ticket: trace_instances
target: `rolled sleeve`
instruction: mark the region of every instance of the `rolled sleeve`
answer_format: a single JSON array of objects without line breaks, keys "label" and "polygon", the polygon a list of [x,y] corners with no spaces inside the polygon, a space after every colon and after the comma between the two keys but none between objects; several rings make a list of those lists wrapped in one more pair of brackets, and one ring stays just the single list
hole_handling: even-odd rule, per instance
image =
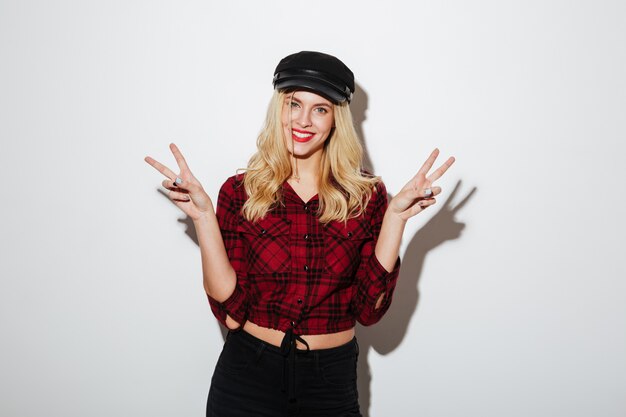
[{"label": "rolled sleeve", "polygon": [[235,289],[228,299],[220,303],[208,295],[208,299],[213,313],[220,323],[226,326],[226,319],[227,315],[242,325],[246,321],[247,301],[246,292],[238,285],[236,285]]},{"label": "rolled sleeve", "polygon": [[[387,271],[380,263],[375,255],[370,256],[367,266],[368,272],[365,277],[370,281],[360,283],[359,288],[363,293],[358,295],[363,301],[357,319],[362,325],[370,325],[379,321],[387,311],[391,304],[393,293],[395,289],[400,269],[400,258],[397,259],[392,271]],[[382,294],[383,299],[378,309],[376,306]]]}]

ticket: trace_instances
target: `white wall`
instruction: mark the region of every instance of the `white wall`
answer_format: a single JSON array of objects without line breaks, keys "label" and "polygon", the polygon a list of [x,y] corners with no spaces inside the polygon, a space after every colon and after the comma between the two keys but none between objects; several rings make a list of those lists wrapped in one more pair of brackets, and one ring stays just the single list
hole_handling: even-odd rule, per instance
[{"label": "white wall", "polygon": [[403,245],[404,267],[393,309],[378,326],[359,330],[362,353],[360,385],[364,411],[369,416],[617,417],[626,415],[626,286],[623,256],[625,224],[624,211],[626,80],[626,6],[621,1],[505,1],[395,2],[367,1],[268,2],[1,0],[0,5],[0,171],[2,182],[0,313],[0,415],[4,417],[201,416],[222,337],[202,292],[199,249],[186,233],[185,216],[158,191],[162,177],[142,160],[148,154],[174,167],[166,145],[175,140],[210,194],[251,155],[271,91],[272,72],[280,57],[301,50],[321,50],[338,56],[354,70],[360,89],[353,105],[374,169],[396,193],[435,146],[458,161],[440,183],[444,190],[438,205],[410,222]]}]

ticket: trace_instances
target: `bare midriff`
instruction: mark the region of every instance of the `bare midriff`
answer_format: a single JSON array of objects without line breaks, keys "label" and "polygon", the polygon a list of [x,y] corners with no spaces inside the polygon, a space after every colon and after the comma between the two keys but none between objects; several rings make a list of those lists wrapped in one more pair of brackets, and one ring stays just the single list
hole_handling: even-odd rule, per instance
[{"label": "bare midriff", "polygon": [[[351,341],[354,338],[355,332],[353,328],[347,330],[335,333],[315,335],[300,335],[308,344],[310,350],[327,349],[343,345]],[[284,332],[259,326],[249,321],[244,324],[243,330],[256,337],[272,345],[280,347],[282,341],[285,335]],[[306,346],[297,340],[297,349],[306,349]]]}]

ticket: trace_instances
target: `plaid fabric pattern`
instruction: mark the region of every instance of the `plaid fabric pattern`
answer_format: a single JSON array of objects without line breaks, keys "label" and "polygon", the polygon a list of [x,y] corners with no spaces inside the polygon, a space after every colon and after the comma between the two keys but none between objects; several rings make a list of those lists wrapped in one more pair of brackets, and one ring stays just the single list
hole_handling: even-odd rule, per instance
[{"label": "plaid fabric pattern", "polygon": [[[245,220],[240,213],[247,196],[243,184],[243,174],[229,178],[220,189],[216,212],[228,256],[237,274],[237,283],[234,293],[222,304],[209,297],[212,312],[224,325],[227,314],[241,324],[248,320],[260,326],[285,331],[291,328],[299,334],[307,335],[333,333],[353,328],[357,320],[366,326],[377,322],[389,308],[398,276],[400,263],[399,258],[391,272],[386,271],[375,256],[374,251],[387,205],[387,196],[385,186],[380,182],[363,215],[345,222],[332,222],[326,225],[320,223],[317,216],[318,202],[317,195],[305,204],[287,182],[282,186],[284,204],[270,211],[263,220],[253,223]],[[373,308],[384,291],[383,304],[377,309]]]}]

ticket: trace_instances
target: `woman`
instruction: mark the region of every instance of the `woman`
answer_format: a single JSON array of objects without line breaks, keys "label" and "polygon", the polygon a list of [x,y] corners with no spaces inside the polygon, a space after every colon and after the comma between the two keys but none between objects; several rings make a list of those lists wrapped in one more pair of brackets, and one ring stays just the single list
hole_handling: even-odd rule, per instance
[{"label": "woman", "polygon": [[303,51],[284,58],[277,66],[274,77],[275,90],[263,129],[257,141],[258,151],[251,159],[245,173],[231,177],[221,187],[216,208],[188,167],[181,153],[174,144],[169,145],[181,171],[178,175],[149,156],[145,160],[168,178],[162,182],[174,203],[193,219],[201,249],[204,285],[213,313],[230,330],[215,370],[207,404],[207,416],[360,416],[356,388],[356,363],[358,351],[354,328],[357,320],[366,326],[377,322],[389,308],[400,265],[398,254],[403,230],[408,219],[433,204],[441,189],[431,185],[455,162],[453,157],[427,177],[439,152],[435,149],[419,171],[388,204],[386,190],[380,179],[361,171],[362,149],[354,129],[349,104],[355,89],[353,73],[339,60],[327,54]]}]

